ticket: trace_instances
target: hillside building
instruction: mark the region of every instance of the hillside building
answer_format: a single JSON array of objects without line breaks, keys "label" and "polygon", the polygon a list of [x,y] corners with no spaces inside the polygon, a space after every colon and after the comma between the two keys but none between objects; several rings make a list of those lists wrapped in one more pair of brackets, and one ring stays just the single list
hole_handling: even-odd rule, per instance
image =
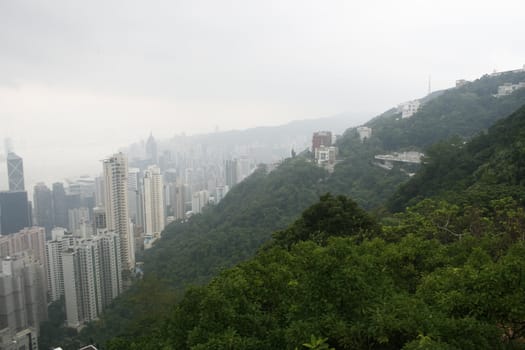
[{"label": "hillside building", "polygon": [[420,101],[418,100],[412,100],[414,101],[410,101],[400,104],[398,108],[400,110],[403,119],[408,118],[414,115],[419,109],[421,105]]},{"label": "hillside building", "polygon": [[372,133],[372,129],[368,127],[362,126],[358,127],[357,128],[357,132],[360,138],[361,142],[364,142],[365,139],[369,139],[371,137]]},{"label": "hillside building", "polygon": [[506,83],[498,87],[498,92],[493,96],[498,97],[507,96],[520,89],[525,88],[525,82],[519,82],[521,83],[514,84],[510,83]]}]

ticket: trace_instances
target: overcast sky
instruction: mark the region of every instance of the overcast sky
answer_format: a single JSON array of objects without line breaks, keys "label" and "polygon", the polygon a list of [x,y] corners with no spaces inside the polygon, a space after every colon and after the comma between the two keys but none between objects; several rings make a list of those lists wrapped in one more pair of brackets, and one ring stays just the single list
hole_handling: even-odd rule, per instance
[{"label": "overcast sky", "polygon": [[[425,96],[431,74],[433,90],[451,87],[458,78],[474,79],[493,70],[515,69],[525,65],[524,0],[508,1],[420,1],[380,1],[234,0],[140,1],[0,0],[0,138],[11,137],[17,153],[24,158],[27,182],[52,181],[77,174],[99,172],[99,160],[131,142],[147,136],[151,130],[159,139],[179,133],[211,132],[217,125],[222,130],[281,124],[292,120],[326,116],[347,111],[361,112],[367,119],[403,101]],[[4,161],[0,165],[0,188],[6,188]]]}]

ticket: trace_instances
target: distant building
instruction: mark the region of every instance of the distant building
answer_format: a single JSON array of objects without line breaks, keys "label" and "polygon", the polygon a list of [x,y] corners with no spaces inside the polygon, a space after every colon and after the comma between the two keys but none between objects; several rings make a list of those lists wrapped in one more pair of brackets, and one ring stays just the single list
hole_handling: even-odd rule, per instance
[{"label": "distant building", "polygon": [[209,202],[209,192],[204,190],[203,191],[199,191],[194,193],[192,196],[192,214],[196,214],[201,213],[203,209]]},{"label": "distant building", "polygon": [[143,185],[143,191],[144,233],[153,235],[160,234],[164,228],[165,224],[164,193],[164,186],[159,166],[151,166],[144,172]]},{"label": "distant building", "polygon": [[229,190],[229,188],[226,184],[225,186],[217,186],[216,188],[215,203],[219,203],[225,197]]},{"label": "distant building", "polygon": [[399,107],[398,107],[402,114],[402,118],[408,118],[414,115],[419,109],[421,105],[421,104],[419,100],[412,100],[414,101],[410,101],[400,104]]},{"label": "distant building", "polygon": [[46,233],[49,235],[54,225],[53,210],[53,198],[51,190],[43,183],[38,183],[34,188],[33,202],[34,208],[34,216],[36,225],[46,228]]},{"label": "distant building", "polygon": [[67,227],[68,223],[68,211],[66,198],[66,194],[63,183],[57,182],[58,183],[53,183],[52,188],[53,205],[54,217],[54,226],[61,227]]},{"label": "distant building", "polygon": [[385,169],[391,170],[396,162],[405,163],[420,164],[422,158],[424,154],[419,152],[413,151],[406,152],[400,152],[402,153],[395,152],[391,154],[375,155],[374,159],[381,161],[373,164]]},{"label": "distant building", "polygon": [[496,95],[493,96],[497,97],[500,97],[509,95],[516,91],[520,89],[525,88],[525,82],[521,82],[517,84],[506,83],[498,87],[498,91]]},{"label": "distant building", "polygon": [[47,285],[49,301],[52,302],[59,300],[64,294],[64,281],[63,270],[62,253],[66,251],[69,245],[67,240],[62,236],[58,236],[46,242],[46,255],[47,281]]},{"label": "distant building", "polygon": [[45,229],[40,227],[31,227],[29,228],[25,228],[15,233],[0,236],[0,257],[2,258],[22,254],[27,255],[32,257],[32,259],[42,264],[46,264],[45,249]]},{"label": "distant building", "polygon": [[70,231],[76,236],[86,237],[93,232],[90,217],[90,212],[88,208],[84,207],[69,209],[68,212],[68,227]]},{"label": "distant building", "polygon": [[336,160],[338,151],[337,147],[332,146],[328,147],[324,146],[321,146],[315,149],[315,159],[317,164],[322,165],[327,165],[334,164]]},{"label": "distant building", "polygon": [[316,149],[322,146],[328,147],[332,145],[332,133],[329,131],[319,131],[313,133],[312,142],[312,151],[314,154]]},{"label": "distant building", "polygon": [[[47,312],[45,270],[43,264],[33,260],[31,256],[18,255],[16,256],[4,257],[1,261],[0,286],[0,330],[1,340],[0,345],[2,349],[11,349],[14,341],[20,340],[22,344],[27,345],[26,349],[36,348],[36,339],[38,334],[39,324],[47,319]],[[18,344],[16,349],[24,349],[18,346]]]},{"label": "distant building", "polygon": [[225,184],[231,188],[234,186],[238,183],[237,170],[237,160],[235,159],[233,160],[226,160],[225,163]]},{"label": "distant building", "polygon": [[136,225],[143,227],[144,225],[143,218],[142,195],[142,188],[140,176],[140,168],[129,168],[128,173],[128,201],[129,213],[131,221]]},{"label": "distant building", "polygon": [[457,87],[455,88],[461,87],[469,83],[469,81],[464,79],[458,79],[460,80],[456,80],[455,86]]},{"label": "distant building", "polygon": [[93,233],[95,234],[100,230],[107,230],[106,211],[103,207],[95,207],[93,210]]},{"label": "distant building", "polygon": [[156,141],[151,133],[146,143],[146,155],[149,160],[150,160],[150,164],[158,165],[158,156],[157,145]]},{"label": "distant building", "polygon": [[251,174],[252,170],[252,168],[250,160],[246,157],[242,157],[238,159],[237,160],[237,182],[241,182],[242,181]]},{"label": "distant building", "polygon": [[177,183],[171,183],[169,187],[170,189],[170,198],[171,210],[173,215],[176,220],[180,220],[185,218],[186,212],[186,186],[183,184],[175,182]]},{"label": "distant building", "polygon": [[372,133],[372,129],[368,127],[362,126],[356,128],[359,135],[361,141],[362,143],[365,139],[369,139],[371,137]]},{"label": "distant building", "polygon": [[0,349],[13,350],[38,350],[38,329],[34,327],[29,327],[17,332],[14,332],[8,328],[0,329]]},{"label": "distant building", "polygon": [[524,72],[525,70],[525,63],[522,68],[520,68],[512,70],[499,72],[495,69],[493,71],[490,75],[493,76],[499,76],[508,73],[515,73]]},{"label": "distant building", "polygon": [[23,159],[17,155],[13,152],[8,152],[7,157],[8,178],[9,186],[9,191],[25,191],[23,163]]},{"label": "distant building", "polygon": [[18,232],[22,229],[30,226],[30,222],[29,203],[27,197],[27,192],[23,191],[0,191],[0,234],[4,235]]}]

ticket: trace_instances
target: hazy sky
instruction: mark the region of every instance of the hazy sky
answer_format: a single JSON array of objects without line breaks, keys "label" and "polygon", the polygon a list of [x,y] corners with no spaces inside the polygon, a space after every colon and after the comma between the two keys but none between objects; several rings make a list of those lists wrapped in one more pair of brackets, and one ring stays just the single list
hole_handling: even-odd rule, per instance
[{"label": "hazy sky", "polygon": [[[473,79],[493,70],[515,69],[525,64],[525,30],[523,24],[525,6],[523,1],[448,1],[380,1],[234,0],[140,1],[0,0],[0,138],[11,137],[17,153],[25,159],[26,182],[51,181],[76,174],[97,172],[101,168],[99,160],[131,142],[147,136],[151,130],[160,139],[184,131],[188,133],[212,131],[217,124],[221,130],[284,123],[291,120],[327,116],[346,111],[357,111],[371,117],[403,101],[423,96],[428,90],[428,75],[432,75],[432,89],[451,87],[458,78]],[[6,186],[4,161],[0,165],[0,188]]]}]

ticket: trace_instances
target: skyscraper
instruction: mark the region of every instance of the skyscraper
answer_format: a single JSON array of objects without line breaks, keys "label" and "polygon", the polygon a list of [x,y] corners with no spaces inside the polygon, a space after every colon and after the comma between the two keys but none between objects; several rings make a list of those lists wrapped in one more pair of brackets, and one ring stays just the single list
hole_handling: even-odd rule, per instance
[{"label": "skyscraper", "polygon": [[152,134],[151,133],[146,143],[146,155],[149,159],[152,165],[153,164],[157,164],[158,162],[157,144]]},{"label": "skyscraper", "polygon": [[135,261],[134,252],[134,242],[133,235],[130,229],[128,202],[128,168],[127,157],[122,153],[118,153],[103,161],[103,166],[105,189],[106,217],[107,227],[109,231],[113,231],[119,235],[121,247],[122,269],[128,271],[134,268]]},{"label": "skyscraper", "polygon": [[184,219],[186,212],[186,186],[180,182],[170,183],[170,199],[172,214],[177,220]]},{"label": "skyscraper", "polygon": [[49,236],[54,225],[53,214],[52,194],[49,188],[43,183],[38,183],[34,188],[34,216],[36,220],[36,225],[46,228],[46,234]]},{"label": "skyscraper", "polygon": [[237,175],[237,160],[235,159],[233,160],[226,160],[225,163],[225,181],[226,185],[230,188],[237,184],[238,180]]},{"label": "skyscraper", "polygon": [[25,191],[24,178],[23,163],[23,159],[17,155],[13,152],[9,152],[7,156],[8,177],[9,187],[9,191]]},{"label": "skyscraper", "polygon": [[143,215],[141,201],[140,169],[138,168],[129,168],[128,173],[128,202],[130,218],[134,224],[143,227]]},{"label": "skyscraper", "polygon": [[63,183],[57,182],[52,185],[53,206],[54,214],[54,226],[66,228],[68,224],[68,211],[66,197],[66,193],[64,188]]},{"label": "skyscraper", "polygon": [[2,191],[0,194],[0,234],[6,234],[15,233],[26,227],[30,227],[29,206],[27,196],[27,192],[23,191]]},{"label": "skyscraper", "polygon": [[144,192],[143,196],[144,218],[144,232],[147,234],[153,234],[160,233],[163,229],[165,225],[164,193],[162,175],[158,166],[151,166],[144,172],[143,187]]}]

